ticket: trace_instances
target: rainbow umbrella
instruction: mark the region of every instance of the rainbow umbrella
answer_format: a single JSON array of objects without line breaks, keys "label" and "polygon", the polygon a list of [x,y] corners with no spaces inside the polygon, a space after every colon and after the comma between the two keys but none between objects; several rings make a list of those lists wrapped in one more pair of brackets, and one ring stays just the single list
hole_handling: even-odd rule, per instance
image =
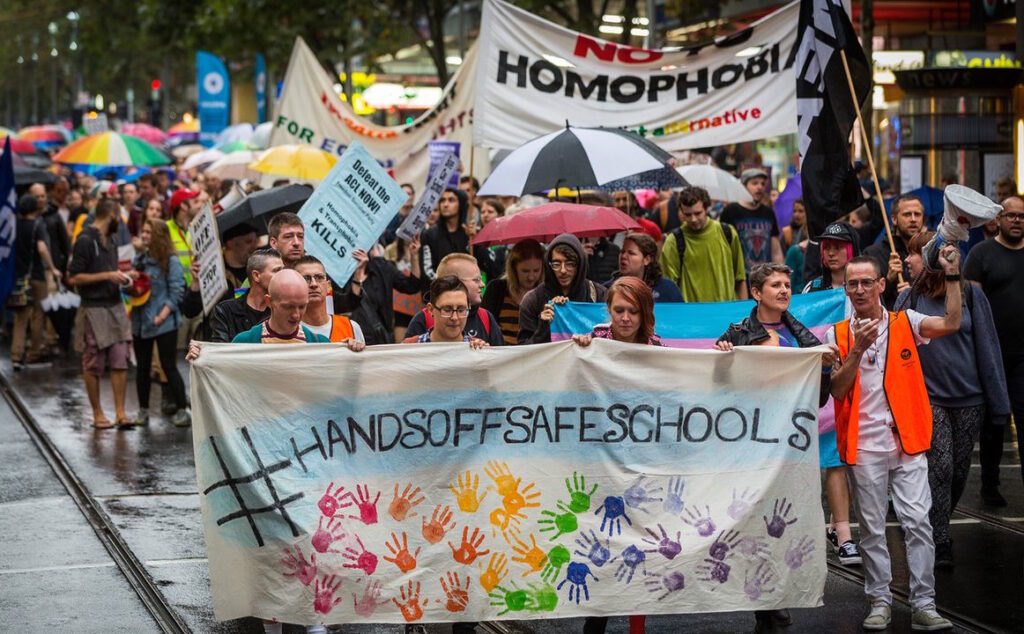
[{"label": "rainbow umbrella", "polygon": [[164,143],[167,139],[167,134],[160,129],[149,124],[141,123],[126,123],[122,125],[120,133],[139,138],[154,145],[158,145]]},{"label": "rainbow umbrella", "polygon": [[173,161],[161,151],[139,138],[114,132],[105,132],[86,137],[70,144],[53,157],[54,162],[79,165],[124,166],[145,166],[166,165]]},{"label": "rainbow umbrella", "polygon": [[71,141],[70,132],[61,126],[51,125],[39,125],[22,128],[18,133],[17,137],[23,140],[33,143],[38,149],[45,149],[65,145]]},{"label": "rainbow umbrella", "polygon": [[337,161],[337,156],[308,145],[282,145],[270,148],[256,161],[249,166],[252,170],[274,177],[290,179],[294,181],[319,182],[326,176]]},{"label": "rainbow umbrella", "polygon": [[9,136],[13,138],[17,136],[16,132],[6,127],[0,126],[0,139]]},{"label": "rainbow umbrella", "polygon": [[0,142],[3,142],[5,137],[9,137],[12,151],[17,154],[37,154],[38,150],[32,142],[20,138],[15,134],[10,135],[0,135]]},{"label": "rainbow umbrella", "polygon": [[196,117],[190,120],[179,122],[168,129],[167,134],[171,136],[175,135],[193,133],[200,133],[200,126],[199,121]]}]

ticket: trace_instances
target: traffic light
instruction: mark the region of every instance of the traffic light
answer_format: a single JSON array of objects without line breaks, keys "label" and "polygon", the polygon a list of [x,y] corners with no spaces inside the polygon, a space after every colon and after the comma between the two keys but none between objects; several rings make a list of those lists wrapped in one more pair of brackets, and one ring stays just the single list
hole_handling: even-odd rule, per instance
[{"label": "traffic light", "polygon": [[161,127],[162,119],[162,106],[161,83],[160,79],[153,79],[150,84],[151,90],[151,94],[149,102],[149,113],[150,123],[157,127]]}]

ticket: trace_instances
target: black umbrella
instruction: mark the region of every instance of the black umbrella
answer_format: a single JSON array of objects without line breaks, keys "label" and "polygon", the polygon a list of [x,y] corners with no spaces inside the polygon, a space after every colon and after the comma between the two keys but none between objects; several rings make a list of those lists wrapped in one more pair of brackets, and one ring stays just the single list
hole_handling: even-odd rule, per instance
[{"label": "black umbrella", "polygon": [[222,234],[234,227],[244,223],[255,227],[259,233],[266,233],[268,219],[277,213],[288,212],[296,213],[311,195],[313,190],[310,186],[299,184],[289,184],[258,192],[251,195],[217,215],[218,230]]},{"label": "black umbrella", "polygon": [[14,165],[15,185],[25,185],[37,183],[49,184],[55,181],[55,175],[47,171],[27,166],[19,165]]}]

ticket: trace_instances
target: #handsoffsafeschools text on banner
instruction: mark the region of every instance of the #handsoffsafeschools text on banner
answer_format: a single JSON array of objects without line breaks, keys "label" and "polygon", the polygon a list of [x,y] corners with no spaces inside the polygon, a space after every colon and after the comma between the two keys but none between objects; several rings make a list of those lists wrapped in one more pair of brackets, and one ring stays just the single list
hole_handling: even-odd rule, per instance
[{"label": "#handsoffsafeschools text on banner", "polygon": [[328,274],[336,283],[345,284],[358,266],[351,254],[356,249],[368,250],[386,228],[408,196],[359,142],[353,144],[335,165],[298,212],[306,229],[305,243],[306,251],[322,261]]},{"label": "#handsoffsafeschools text on banner", "polygon": [[474,143],[490,148],[515,148],[536,137],[560,129],[567,122],[577,126],[624,127],[635,131],[670,151],[729,144],[796,132],[797,118],[793,64],[795,58],[798,3],[793,2],[730,36],[681,50],[646,50],[602,40],[566,29],[501,0],[484,1],[476,74]]},{"label": "#handsoffsafeschools text on banner", "polygon": [[424,622],[546,618],[594,615],[737,611],[821,605],[826,572],[821,512],[816,425],[821,355],[809,350],[745,348],[730,354],[632,345],[599,339],[586,349],[569,342],[475,351],[464,344],[374,347],[358,354],[339,346],[206,344],[191,373],[195,456],[216,617],[221,620],[249,616],[294,623]]}]

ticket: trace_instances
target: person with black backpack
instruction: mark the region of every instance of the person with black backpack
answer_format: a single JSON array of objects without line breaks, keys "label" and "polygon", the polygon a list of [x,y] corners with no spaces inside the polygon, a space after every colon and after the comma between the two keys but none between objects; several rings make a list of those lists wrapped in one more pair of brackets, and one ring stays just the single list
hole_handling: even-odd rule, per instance
[{"label": "person with black backpack", "polygon": [[686,187],[677,196],[681,226],[667,233],[660,258],[663,275],[680,287],[684,302],[717,302],[748,298],[743,250],[735,228],[728,224],[711,219],[707,214],[712,202],[707,191],[699,187]]}]

